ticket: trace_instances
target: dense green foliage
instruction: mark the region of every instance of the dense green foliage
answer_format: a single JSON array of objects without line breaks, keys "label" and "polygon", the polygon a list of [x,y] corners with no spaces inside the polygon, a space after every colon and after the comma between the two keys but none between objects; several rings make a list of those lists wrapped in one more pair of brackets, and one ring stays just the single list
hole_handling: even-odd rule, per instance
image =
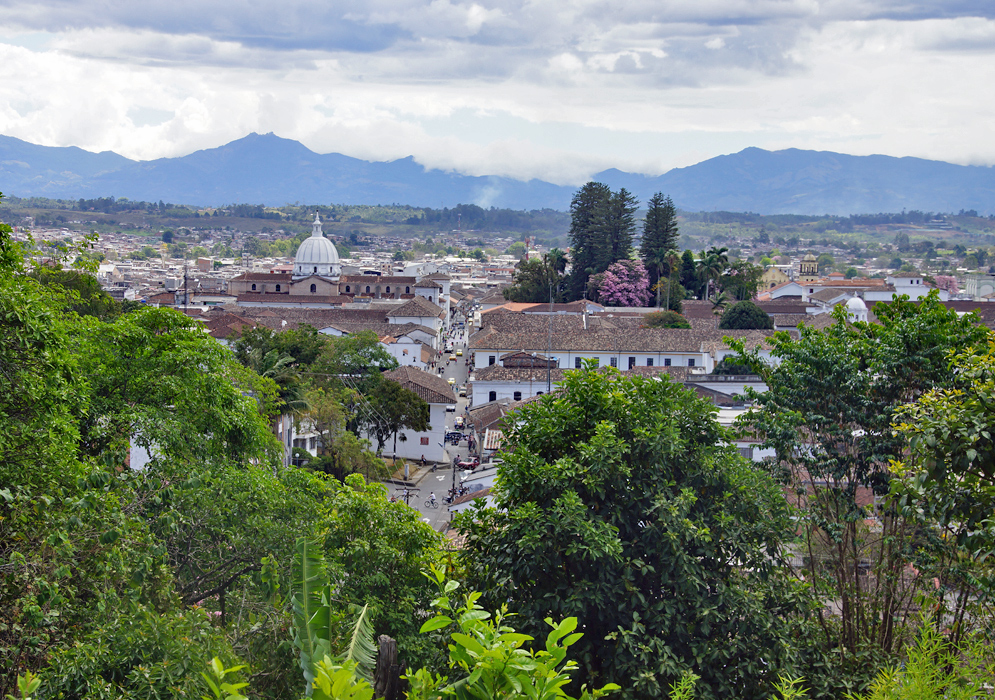
[{"label": "dense green foliage", "polygon": [[736,330],[751,330],[755,329],[766,330],[773,329],[773,318],[751,301],[741,301],[728,307],[722,315],[719,325],[719,329]]},{"label": "dense green foliage", "polygon": [[713,407],[672,382],[620,377],[617,372],[568,371],[561,391],[521,408],[505,436],[510,443],[495,491],[499,510],[477,510],[457,523],[467,536],[465,561],[489,600],[505,602],[520,615],[526,633],[536,634],[544,617],[576,616],[586,636],[575,647],[584,682],[620,682],[626,697],[659,697],[688,670],[701,677],[698,697],[766,697],[777,674],[791,668],[790,620],[804,600],[783,574],[784,545],[791,532],[790,510],[772,480],[722,443],[725,436],[713,418]]},{"label": "dense green foliage", "polygon": [[648,328],[683,328],[688,329],[692,327],[686,318],[677,312],[669,310],[650,312],[644,316],[644,321],[643,325]]},{"label": "dense green foliage", "polygon": [[571,203],[571,224],[570,229],[571,257],[573,268],[568,281],[568,295],[570,300],[582,298],[590,276],[604,272],[612,263],[629,258],[635,229],[635,215],[638,205],[634,197],[623,188],[616,193],[602,183],[588,182],[574,196]]},{"label": "dense green foliage", "polygon": [[[809,681],[820,687],[819,696],[865,689],[880,665],[898,653],[914,631],[909,619],[917,597],[939,595],[938,602],[965,622],[963,607],[977,600],[979,571],[967,571],[956,565],[962,555],[931,528],[936,525],[918,516],[927,506],[917,500],[897,509],[888,499],[893,463],[904,458],[905,438],[892,427],[901,406],[932,389],[952,386],[956,375],[947,358],[949,352],[984,340],[985,330],[943,306],[934,293],[914,304],[903,298],[875,308],[880,324],[847,323],[843,309],[837,310],[837,323],[822,332],[804,327],[798,340],[783,332],[773,335],[771,352],[781,362],[772,369],[754,353],[742,355],[737,361],[753,366],[764,379],[769,391],[754,396],[756,406],[746,425],[777,452],[771,467],[780,472],[803,508],[803,552],[806,572],[821,597],[840,606],[840,617],[819,614],[818,638],[824,650],[839,658],[840,667],[823,677],[810,670]],[[948,632],[959,639],[968,629],[953,625]]]},{"label": "dense green foliage", "polygon": [[557,248],[540,257],[521,261],[516,268],[512,285],[503,290],[504,297],[509,301],[523,303],[540,303],[552,300],[559,301],[561,294],[560,289],[566,264],[565,254]]},{"label": "dense green foliage", "polygon": [[643,223],[642,239],[639,253],[649,274],[651,289],[655,286],[665,274],[671,274],[679,259],[675,259],[679,243],[676,207],[671,198],[660,193],[655,193],[648,203]]}]

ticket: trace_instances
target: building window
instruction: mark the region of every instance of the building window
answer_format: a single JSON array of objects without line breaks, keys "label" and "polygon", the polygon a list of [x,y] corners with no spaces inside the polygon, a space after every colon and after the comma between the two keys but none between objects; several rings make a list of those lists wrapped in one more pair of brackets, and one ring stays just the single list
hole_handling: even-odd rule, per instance
[{"label": "building window", "polygon": [[275,288],[276,293],[281,291],[281,285],[279,284],[277,284]]},{"label": "building window", "polygon": [[488,401],[492,402],[496,400],[497,396],[496,395],[496,391],[490,391],[488,397]]},{"label": "building window", "polygon": [[317,273],[318,269],[317,266],[314,266],[313,268],[313,272]]},{"label": "building window", "polygon": [[537,396],[539,396],[543,395],[544,392],[540,391],[538,391],[537,394]]},{"label": "building window", "polygon": [[582,360],[580,357],[576,357],[578,358],[575,358],[575,368],[579,370],[582,366]]},{"label": "building window", "polygon": [[310,292],[312,293],[316,293],[317,290],[316,285],[317,284],[311,284],[310,287]]},{"label": "building window", "polygon": [[390,286],[387,286],[385,291],[387,292],[385,293],[390,293]]},{"label": "building window", "polygon": [[257,289],[256,283],[251,285],[251,290],[254,291],[258,290]]},{"label": "building window", "polygon": [[521,401],[522,397],[522,395],[521,391],[515,391],[513,395],[513,400],[516,401]]},{"label": "building window", "polygon": [[634,357],[629,357],[628,360],[628,368],[631,369],[635,367],[636,365],[636,358]]},{"label": "building window", "polygon": [[664,366],[668,367],[671,366],[671,359],[669,358],[665,358],[664,361]]},{"label": "building window", "polygon": [[488,365],[494,365],[496,361],[496,356],[492,355],[489,358]]},{"label": "building window", "polygon": [[345,288],[345,290],[348,294],[351,290],[350,285],[348,285]]},{"label": "building window", "polygon": [[370,293],[371,288],[368,284],[366,287],[366,293]]},{"label": "building window", "polygon": [[594,360],[594,367],[596,368],[600,367],[600,358],[593,358]]},{"label": "building window", "polygon": [[424,446],[429,445],[429,438],[427,437],[421,437],[420,440],[420,444]]},{"label": "building window", "polygon": [[687,366],[690,367],[695,367],[695,361],[693,358],[689,358],[688,361]]},{"label": "building window", "polygon": [[654,359],[652,358],[647,358],[646,365],[648,367],[653,367],[654,365]]},{"label": "building window", "polygon": [[618,364],[618,359],[614,356],[610,358],[610,366],[614,368],[617,368]]},{"label": "building window", "polygon": [[411,287],[407,286],[405,288],[405,294],[410,294],[410,288]]}]

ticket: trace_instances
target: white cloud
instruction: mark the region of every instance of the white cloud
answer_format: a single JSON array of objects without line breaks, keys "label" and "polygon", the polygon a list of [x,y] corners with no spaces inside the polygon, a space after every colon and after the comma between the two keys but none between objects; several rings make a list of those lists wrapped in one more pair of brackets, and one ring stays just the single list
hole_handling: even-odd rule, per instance
[{"label": "white cloud", "polygon": [[131,1],[10,0],[1,12],[0,55],[7,77],[0,87],[0,132],[38,143],[115,151],[136,159],[172,156],[222,144],[256,130],[300,140],[313,150],[389,160],[412,155],[426,166],[573,183],[606,166],[651,173],[752,145],[912,155],[972,163],[995,163],[995,100],[985,88],[995,80],[995,10],[980,1],[816,0],[719,0],[611,3],[591,0],[352,0],[335,4],[290,0],[278,10],[226,0],[206,5],[186,0],[145,6]]}]

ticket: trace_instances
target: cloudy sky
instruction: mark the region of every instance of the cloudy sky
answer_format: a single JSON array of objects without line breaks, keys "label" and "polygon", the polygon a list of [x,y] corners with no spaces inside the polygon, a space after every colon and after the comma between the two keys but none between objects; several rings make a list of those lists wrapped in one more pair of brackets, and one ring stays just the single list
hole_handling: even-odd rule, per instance
[{"label": "cloudy sky", "polygon": [[296,139],[319,153],[338,152],[372,161],[412,156],[428,167],[576,184],[607,166],[651,175],[750,146],[915,156],[968,164],[995,164],[995,2],[991,0],[375,0],[156,0],[0,0],[0,133],[42,144],[114,151],[138,160],[180,155],[223,144],[254,131]]}]

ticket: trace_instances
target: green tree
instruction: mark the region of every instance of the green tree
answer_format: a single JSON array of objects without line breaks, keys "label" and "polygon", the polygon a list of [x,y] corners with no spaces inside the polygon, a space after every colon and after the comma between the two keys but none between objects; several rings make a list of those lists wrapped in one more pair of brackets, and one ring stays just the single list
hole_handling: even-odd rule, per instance
[{"label": "green tree", "polygon": [[359,409],[359,421],[377,442],[377,454],[381,453],[388,438],[393,437],[394,441],[393,451],[396,455],[396,445],[398,433],[403,429],[409,429],[419,433],[430,429],[428,404],[414,392],[401,386],[398,382],[384,378],[370,392],[365,395]]},{"label": "green tree", "polygon": [[523,406],[506,424],[505,462],[494,490],[498,509],[477,509],[456,522],[466,539],[463,562],[480,583],[487,599],[507,603],[529,634],[538,634],[542,618],[576,617],[585,637],[575,645],[583,683],[617,681],[626,697],[659,697],[689,669],[702,677],[699,697],[767,697],[778,673],[787,671],[790,641],[788,622],[798,600],[783,572],[784,540],[793,532],[790,511],[775,483],[728,446],[728,436],[714,420],[714,406],[672,382],[622,377],[617,372],[587,370],[567,372],[560,393]]},{"label": "green tree", "polygon": [[835,260],[833,256],[828,253],[821,253],[817,259],[818,269],[820,274],[826,274],[831,271],[835,265]]},{"label": "green tree", "polygon": [[561,262],[561,258],[552,256],[559,250],[555,250],[538,258],[522,261],[517,265],[512,284],[503,290],[504,297],[509,301],[523,303],[538,303],[550,301],[551,292],[554,299],[558,299],[561,282],[561,273],[557,269],[557,265]]},{"label": "green tree", "polygon": [[513,256],[520,259],[526,256],[527,250],[526,245],[522,242],[518,241],[513,243],[505,250],[504,254]]},{"label": "green tree", "polygon": [[38,267],[32,270],[30,275],[46,286],[64,290],[67,307],[74,312],[82,315],[93,316],[103,320],[111,320],[121,313],[120,305],[102,288],[96,278],[82,270],[75,269],[67,270],[57,266],[55,267]]},{"label": "green tree", "polygon": [[650,275],[650,283],[651,287],[659,282],[665,265],[669,266],[666,259],[678,246],[678,230],[676,209],[670,196],[664,197],[662,193],[655,193],[648,203],[648,209],[644,219],[640,255]]},{"label": "green tree", "polygon": [[602,272],[618,261],[630,258],[635,230],[635,214],[638,208],[638,201],[624,187],[617,192],[611,193],[606,207],[601,211],[601,218],[598,224],[603,238],[597,259],[596,272]]},{"label": "green tree", "polygon": [[569,234],[571,246],[570,253],[573,268],[568,282],[569,298],[573,300],[582,298],[589,276],[600,271],[599,262],[603,257],[604,233],[600,226],[607,216],[607,211],[612,195],[611,189],[602,183],[588,182],[574,194],[570,205],[571,219]]},{"label": "green tree", "polygon": [[680,270],[680,284],[688,291],[696,296],[700,295],[700,291],[701,285],[697,273],[697,267],[694,255],[691,250],[685,250],[681,257]]},{"label": "green tree", "polygon": [[442,562],[442,537],[429,525],[421,521],[418,512],[399,501],[391,502],[383,484],[367,483],[358,473],[346,477],[345,483],[327,503],[328,513],[323,548],[330,567],[330,580],[338,591],[337,598],[342,602],[369,606],[373,616],[375,634],[387,634],[395,638],[408,664],[441,666],[440,648],[431,639],[419,634],[422,613],[430,608],[436,590],[421,573]]},{"label": "green tree", "polygon": [[[884,503],[892,476],[890,463],[904,458],[905,439],[891,427],[900,407],[934,388],[952,386],[955,372],[946,359],[951,351],[968,347],[983,339],[985,331],[971,319],[944,308],[935,291],[914,304],[904,297],[874,307],[879,324],[848,323],[844,309],[836,310],[836,323],[823,331],[802,327],[799,340],[781,331],[768,340],[778,364],[772,367],[761,360],[756,349],[735,359],[750,366],[765,379],[769,391],[752,395],[756,406],[744,424],[777,453],[770,467],[780,471],[802,507],[800,554],[807,559],[806,570],[819,595],[842,611],[837,620],[819,614],[818,636],[821,647],[835,659],[829,670],[823,669],[820,682],[830,684],[823,692],[838,693],[865,687],[881,661],[899,652],[912,631],[906,620],[915,597],[929,587],[929,562],[914,556],[913,539],[920,524]],[[740,351],[743,344],[728,339]]]},{"label": "green tree", "polygon": [[739,301],[748,300],[755,296],[760,286],[763,273],[763,268],[745,261],[738,261],[729,266],[727,273],[721,276],[719,282],[720,291],[726,292],[731,297]]},{"label": "green tree", "polygon": [[79,420],[84,453],[96,457],[111,449],[121,449],[130,440],[159,457],[267,459],[275,443],[262,414],[267,411],[265,396],[275,399],[276,385],[241,367],[227,349],[205,334],[198,323],[171,309],[147,307],[104,325],[96,321],[80,326],[80,366],[91,386],[90,410]]},{"label": "green tree", "polygon": [[725,309],[719,324],[720,329],[738,330],[773,329],[773,318],[751,301],[741,301]]},{"label": "green tree", "polygon": [[649,328],[692,328],[687,319],[677,312],[670,310],[650,312],[644,316],[643,326]]}]

